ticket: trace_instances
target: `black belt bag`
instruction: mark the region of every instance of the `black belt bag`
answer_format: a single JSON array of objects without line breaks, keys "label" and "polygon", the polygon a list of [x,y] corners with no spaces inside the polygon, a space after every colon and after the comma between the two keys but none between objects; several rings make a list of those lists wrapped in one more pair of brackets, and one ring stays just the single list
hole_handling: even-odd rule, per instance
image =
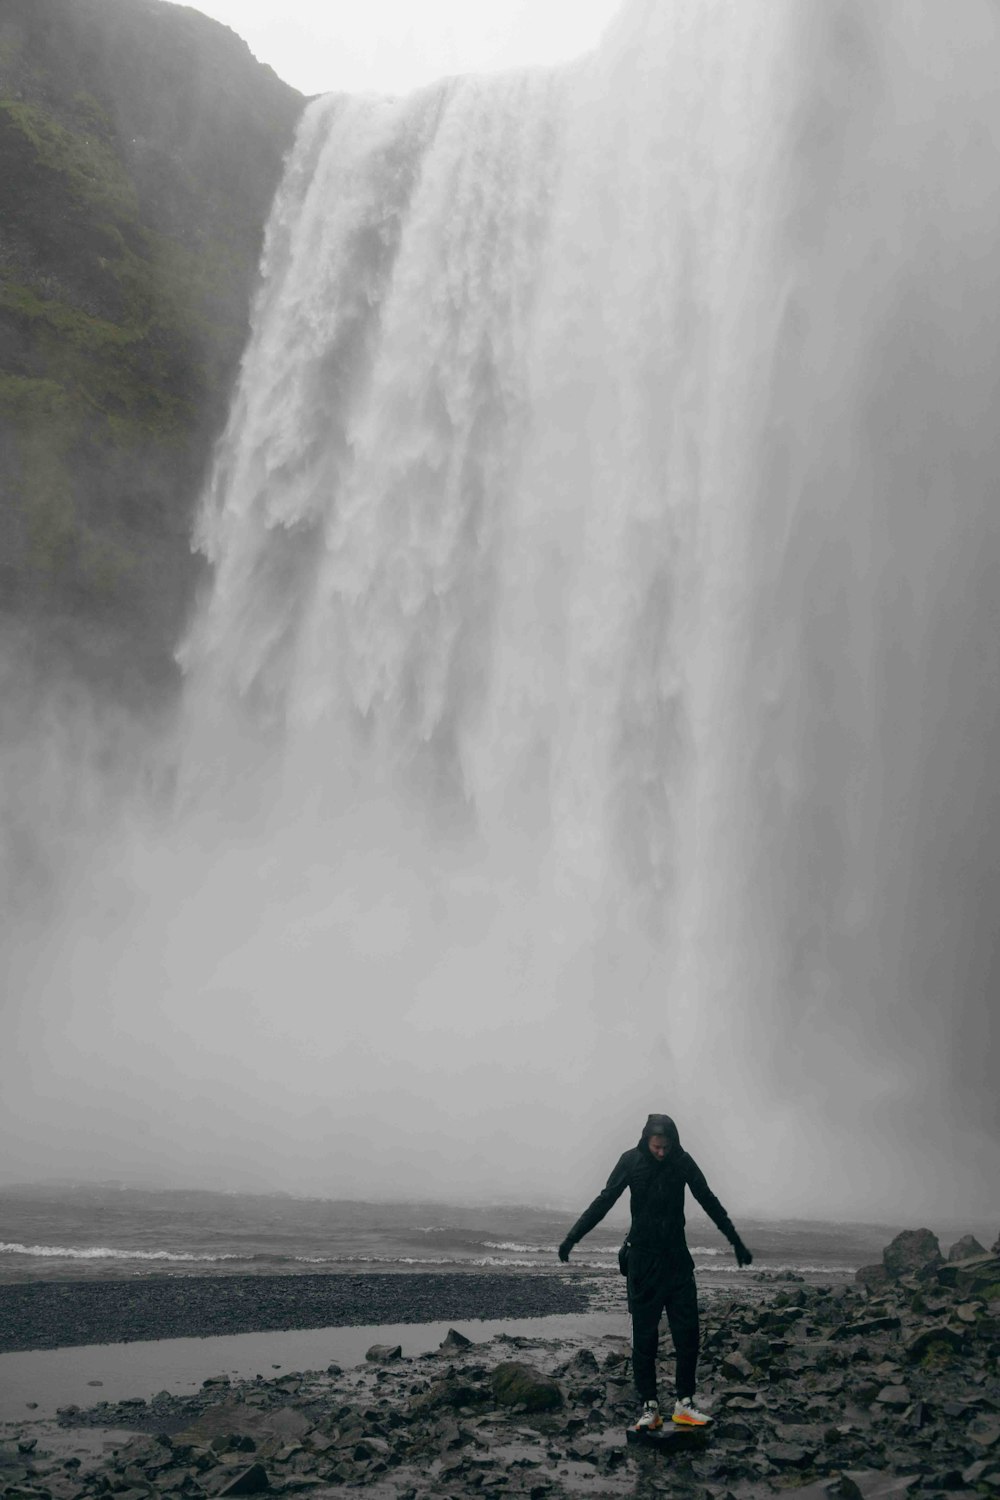
[{"label": "black belt bag", "polygon": [[630,1241],[626,1238],[619,1250],[618,1255],[618,1262],[620,1274],[627,1277],[628,1273],[628,1262],[630,1247]]}]

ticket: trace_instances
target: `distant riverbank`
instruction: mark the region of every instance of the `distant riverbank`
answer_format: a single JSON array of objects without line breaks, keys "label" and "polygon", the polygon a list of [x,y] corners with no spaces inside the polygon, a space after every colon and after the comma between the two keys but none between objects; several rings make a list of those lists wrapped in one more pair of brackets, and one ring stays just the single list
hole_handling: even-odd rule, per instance
[{"label": "distant riverbank", "polygon": [[0,1351],[20,1351],[147,1340],[226,1335],[260,1331],[509,1318],[522,1319],[589,1312],[596,1298],[592,1280],[569,1273],[543,1275],[463,1272],[436,1273],[189,1276],[149,1276],[123,1281],[96,1280],[25,1283],[0,1286]]}]

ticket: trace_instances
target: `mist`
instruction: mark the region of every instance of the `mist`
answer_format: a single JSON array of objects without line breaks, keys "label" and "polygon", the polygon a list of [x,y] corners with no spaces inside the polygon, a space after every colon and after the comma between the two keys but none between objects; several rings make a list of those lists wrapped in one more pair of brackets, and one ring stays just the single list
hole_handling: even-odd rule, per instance
[{"label": "mist", "polygon": [[438,85],[398,102],[321,98],[308,107],[272,213],[250,339],[196,530],[211,576],[178,649],[186,687],[170,724],[114,724],[62,691],[5,745],[6,798],[53,855],[44,908],[21,886],[17,842],[8,840],[8,1045],[0,1067],[5,1176],[264,1189],[353,1197],[566,1203],[592,1196],[652,1110],[672,1113],[686,1145],[732,1213],[984,1223],[999,1213],[1000,1121],[995,1084],[1000,734],[1000,225],[1000,17],[985,0],[944,17],[933,4],[763,3],[738,8],[628,3],[598,51],[571,67]]}]

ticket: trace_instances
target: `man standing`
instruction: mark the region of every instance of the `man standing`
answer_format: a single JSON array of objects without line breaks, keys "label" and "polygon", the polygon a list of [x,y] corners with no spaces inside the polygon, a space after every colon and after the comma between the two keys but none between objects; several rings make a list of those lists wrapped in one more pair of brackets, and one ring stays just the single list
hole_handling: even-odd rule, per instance
[{"label": "man standing", "polygon": [[559,1260],[566,1262],[573,1247],[603,1219],[628,1186],[631,1193],[631,1225],[628,1237],[628,1304],[633,1326],[633,1372],[642,1408],[635,1430],[656,1430],[664,1425],[657,1398],[656,1358],[660,1317],[665,1310],[676,1355],[676,1398],[672,1418],[677,1424],[702,1426],[713,1420],[694,1405],[699,1338],[698,1306],[693,1263],[685,1238],[684,1193],[686,1187],[733,1247],[739,1266],[750,1265],[753,1259],[693,1158],[681,1147],[674,1119],[662,1114],[649,1115],[638,1146],[622,1154],[605,1187],[578,1220],[559,1247]]}]

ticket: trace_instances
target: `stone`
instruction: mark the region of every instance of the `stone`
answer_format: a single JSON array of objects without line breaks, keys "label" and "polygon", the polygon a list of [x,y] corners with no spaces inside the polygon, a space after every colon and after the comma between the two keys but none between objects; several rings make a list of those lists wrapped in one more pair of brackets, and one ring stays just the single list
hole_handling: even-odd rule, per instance
[{"label": "stone", "polygon": [[748,1359],[738,1352],[733,1352],[723,1357],[720,1368],[722,1374],[726,1379],[737,1380],[745,1382],[753,1376],[753,1367]]},{"label": "stone", "polygon": [[491,1381],[494,1397],[500,1406],[523,1405],[528,1412],[555,1410],[563,1405],[563,1394],[556,1382],[528,1365],[518,1361],[510,1361],[499,1364],[493,1371]]},{"label": "stone", "polygon": [[910,1490],[920,1483],[920,1475],[896,1476],[869,1470],[857,1470],[843,1472],[840,1482],[840,1493],[844,1500],[896,1500],[909,1494]]},{"label": "stone", "polygon": [[798,1445],[790,1443],[777,1442],[764,1447],[764,1454],[771,1463],[780,1468],[806,1468],[812,1463],[812,1454],[806,1449]]},{"label": "stone", "polygon": [[983,1257],[976,1257],[944,1264],[938,1269],[937,1280],[943,1286],[956,1289],[967,1295],[981,1294],[988,1297],[997,1295],[995,1289],[1000,1283],[1000,1257],[992,1254]]},{"label": "stone", "polygon": [[967,1436],[980,1447],[988,1448],[995,1446],[1000,1438],[1000,1418],[994,1416],[980,1415],[973,1418],[966,1429]]},{"label": "stone", "polygon": [[566,1363],[563,1368],[566,1375],[576,1375],[589,1376],[598,1371],[599,1367],[596,1357],[590,1349],[580,1347]]},{"label": "stone", "polygon": [[893,1314],[892,1315],[875,1316],[836,1326],[830,1332],[830,1341],[842,1341],[854,1338],[862,1338],[870,1335],[898,1331],[901,1327],[901,1319]]},{"label": "stone", "polygon": [[872,1291],[881,1289],[890,1284],[890,1277],[888,1272],[883,1264],[874,1264],[860,1267],[855,1274],[855,1281]]},{"label": "stone", "polygon": [[256,1462],[237,1475],[219,1492],[219,1496],[238,1496],[263,1493],[270,1488],[269,1476],[262,1463]]},{"label": "stone", "polygon": [[968,1234],[953,1243],[949,1249],[947,1257],[948,1262],[952,1262],[964,1260],[974,1257],[984,1256],[988,1253],[972,1234]]},{"label": "stone", "polygon": [[439,1346],[439,1350],[450,1352],[472,1348],[473,1341],[469,1338],[454,1328],[450,1328]]},{"label": "stone", "polygon": [[889,1385],[882,1388],[876,1397],[876,1402],[881,1405],[894,1410],[903,1410],[911,1404],[911,1397],[907,1388],[899,1385]]},{"label": "stone", "polygon": [[883,1251],[883,1264],[890,1278],[897,1280],[909,1274],[915,1274],[922,1278],[932,1275],[943,1263],[937,1236],[927,1229],[901,1231]]},{"label": "stone", "polygon": [[913,1362],[920,1361],[932,1351],[941,1351],[949,1354],[960,1353],[964,1347],[966,1336],[964,1332],[949,1325],[941,1324],[926,1327],[907,1342],[904,1351],[906,1358]]},{"label": "stone", "polygon": [[365,1355],[365,1361],[382,1364],[398,1361],[402,1358],[402,1350],[401,1345],[390,1345],[376,1344],[369,1347]]}]

